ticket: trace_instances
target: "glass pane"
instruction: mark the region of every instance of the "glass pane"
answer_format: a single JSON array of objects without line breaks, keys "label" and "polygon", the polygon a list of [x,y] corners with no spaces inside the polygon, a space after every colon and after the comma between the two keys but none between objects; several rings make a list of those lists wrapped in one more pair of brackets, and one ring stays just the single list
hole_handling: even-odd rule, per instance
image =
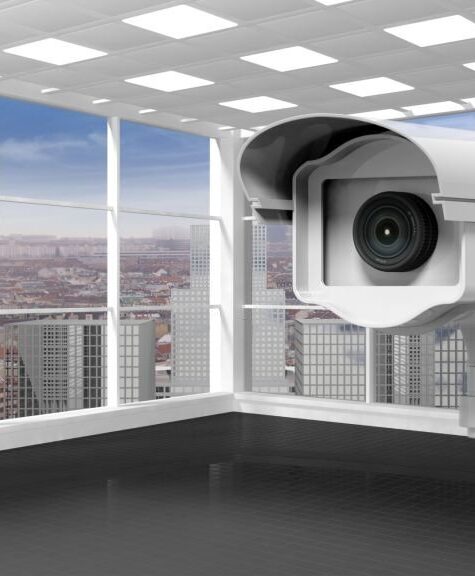
[{"label": "glass pane", "polygon": [[104,406],[106,402],[106,314],[89,314],[69,314],[14,316],[0,316],[0,419],[14,418]]},{"label": "glass pane", "polygon": [[185,133],[124,121],[121,126],[121,200],[124,206],[158,210],[205,214],[209,214],[209,139]]},{"label": "glass pane", "polygon": [[210,223],[205,221],[123,213],[121,217],[121,306],[178,305],[209,305],[209,245]]},{"label": "glass pane", "polygon": [[0,98],[0,123],[2,127],[0,138],[0,195],[55,199],[64,201],[92,203],[106,205],[106,120],[100,117],[23,101]]},{"label": "glass pane", "polygon": [[376,399],[380,402],[407,405],[453,408],[457,408],[466,383],[466,354],[461,330],[455,325],[449,325],[424,334],[413,334],[406,336],[385,333],[381,331],[376,331]]},{"label": "glass pane", "polygon": [[7,203],[0,202],[1,233],[0,238],[0,308],[44,308],[106,306],[107,297],[106,213],[101,211]]},{"label": "glass pane", "polygon": [[327,311],[294,310],[285,312],[277,309],[271,310],[252,310],[252,391],[346,400],[365,401],[366,379],[366,333],[364,329],[344,322]]},{"label": "glass pane", "polygon": [[252,238],[251,268],[252,272],[252,303],[257,304],[298,304],[298,300],[293,291],[292,282],[293,269],[292,260],[292,226],[288,224],[280,224],[266,225],[256,222],[249,222],[249,232]]},{"label": "glass pane", "polygon": [[210,311],[208,306],[183,307],[172,305],[171,311],[123,313],[120,345],[121,375],[121,403],[136,402],[209,392],[209,325]]}]

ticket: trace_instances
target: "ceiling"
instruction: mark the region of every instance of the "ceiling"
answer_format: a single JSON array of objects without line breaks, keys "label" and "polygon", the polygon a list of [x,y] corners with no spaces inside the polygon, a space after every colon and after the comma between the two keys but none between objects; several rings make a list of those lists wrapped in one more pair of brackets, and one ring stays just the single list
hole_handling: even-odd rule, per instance
[{"label": "ceiling", "polygon": [[[333,6],[325,6],[313,0],[195,0],[187,4],[238,23],[237,27],[180,40],[176,40],[123,23],[122,19],[187,1],[132,0],[2,0],[0,6],[0,95],[31,100],[107,116],[111,115],[208,136],[224,135],[218,128],[223,125],[247,129],[294,115],[321,112],[348,114],[441,101],[475,97],[475,72],[464,67],[463,63],[475,61],[475,39],[422,48],[384,32],[383,28],[438,17],[459,14],[475,22],[475,2],[471,0],[355,0]],[[52,37],[108,52],[107,56],[64,66],[55,66],[3,52],[8,47]],[[280,73],[242,60],[242,56],[296,45],[303,46],[337,59],[338,63]],[[171,93],[162,92],[127,83],[126,78],[172,70],[211,80],[214,84]],[[332,89],[330,84],[352,81],[385,75],[416,88],[410,91],[363,98]],[[295,108],[253,114],[221,106],[219,102],[256,96],[270,96],[297,104]],[[60,88],[57,92],[42,95],[41,90],[50,87]],[[158,112],[142,115],[138,112],[146,107]],[[104,98],[112,101],[95,105],[91,101]],[[196,122],[182,123],[184,117],[197,118]]]}]

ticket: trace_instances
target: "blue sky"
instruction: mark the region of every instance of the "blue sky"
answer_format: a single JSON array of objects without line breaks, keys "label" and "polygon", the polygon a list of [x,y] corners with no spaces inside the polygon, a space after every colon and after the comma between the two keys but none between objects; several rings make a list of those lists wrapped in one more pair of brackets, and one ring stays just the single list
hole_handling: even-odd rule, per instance
[{"label": "blue sky", "polygon": [[[106,200],[106,122],[104,118],[0,97],[0,194],[103,204]],[[122,122],[122,201],[124,205],[145,208],[206,213],[208,209],[209,169],[209,143],[207,139],[189,134],[164,130],[130,122]],[[41,209],[27,206],[0,206],[1,234],[19,232],[83,235],[77,223],[85,220],[82,214],[52,208],[57,214],[53,226]],[[88,212],[89,234],[102,232],[103,219]],[[132,236],[139,230],[129,230]]]}]

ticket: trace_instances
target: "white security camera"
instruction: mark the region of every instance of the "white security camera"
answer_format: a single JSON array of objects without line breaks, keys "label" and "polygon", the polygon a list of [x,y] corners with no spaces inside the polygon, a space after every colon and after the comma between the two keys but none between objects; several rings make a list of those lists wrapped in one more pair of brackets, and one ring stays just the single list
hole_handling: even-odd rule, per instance
[{"label": "white security camera", "polygon": [[[382,122],[335,115],[312,115],[297,117],[271,125],[248,140],[241,153],[239,163],[243,187],[256,213],[266,222],[293,220],[294,291],[302,303],[324,305],[349,322],[363,326],[404,331],[425,331],[452,320],[461,322],[471,364],[475,363],[475,143],[474,133],[405,122]],[[471,386],[475,397],[475,369]],[[475,429],[475,416],[469,427]]]}]

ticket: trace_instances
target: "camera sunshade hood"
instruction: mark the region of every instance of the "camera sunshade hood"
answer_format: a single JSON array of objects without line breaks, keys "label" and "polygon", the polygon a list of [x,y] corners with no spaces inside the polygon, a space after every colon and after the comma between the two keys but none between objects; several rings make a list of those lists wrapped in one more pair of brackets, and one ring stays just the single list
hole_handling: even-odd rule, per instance
[{"label": "camera sunshade hood", "polygon": [[433,204],[441,204],[445,220],[475,222],[475,134],[471,131],[404,122],[382,122],[344,116],[316,114],[295,117],[272,124],[249,139],[241,151],[239,162],[241,180],[246,195],[264,221],[290,220],[292,216],[292,185],[294,174],[305,163],[323,158],[353,140],[372,135],[385,134],[407,139],[416,145],[427,157],[437,178],[439,191],[433,195]]}]

